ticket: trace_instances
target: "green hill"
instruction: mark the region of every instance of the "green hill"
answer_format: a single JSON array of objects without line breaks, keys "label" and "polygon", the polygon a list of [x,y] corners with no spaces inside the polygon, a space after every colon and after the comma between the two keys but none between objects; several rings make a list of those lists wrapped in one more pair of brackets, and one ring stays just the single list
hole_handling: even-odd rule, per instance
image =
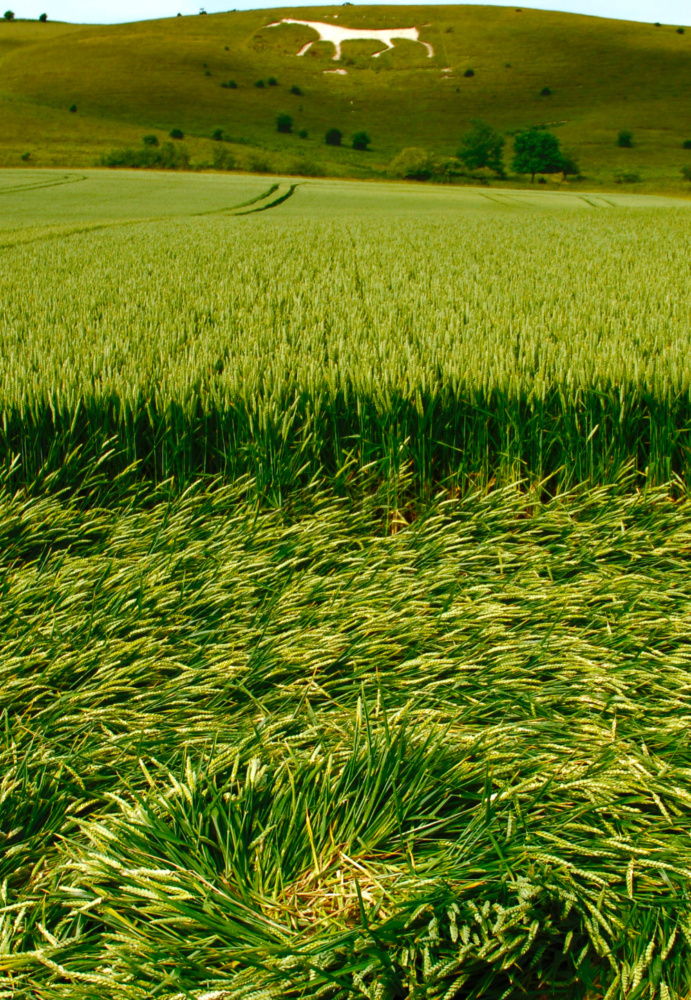
[{"label": "green hill", "polygon": [[[192,164],[208,162],[220,146],[209,138],[218,128],[236,144],[222,147],[246,153],[237,163],[261,170],[262,156],[247,160],[247,150],[264,150],[272,169],[291,169],[290,157],[335,174],[374,175],[406,146],[424,147],[441,156],[453,155],[472,118],[483,118],[509,133],[533,124],[549,123],[578,159],[589,182],[612,185],[619,170],[641,175],[640,188],[682,191],[681,167],[691,164],[691,151],[681,147],[691,136],[691,30],[525,9],[475,6],[341,6],[237,12],[107,26],[83,26],[29,22],[0,22],[0,164],[7,164],[82,166],[93,164],[107,150],[140,143],[144,133],[156,133],[162,142],[173,128],[182,129]],[[394,49],[373,60],[378,41],[345,42],[341,62],[333,62],[333,45],[319,41],[300,59],[296,51],[316,35],[301,25],[266,26],[284,16],[371,28],[419,26],[421,38],[435,48],[433,58],[414,41],[396,41]],[[329,128],[339,128],[346,138],[362,128],[373,138],[370,152],[327,146],[323,137]],[[291,135],[276,132],[276,116],[283,111],[294,119]],[[617,133],[625,127],[634,133],[633,149],[617,148]]]}]

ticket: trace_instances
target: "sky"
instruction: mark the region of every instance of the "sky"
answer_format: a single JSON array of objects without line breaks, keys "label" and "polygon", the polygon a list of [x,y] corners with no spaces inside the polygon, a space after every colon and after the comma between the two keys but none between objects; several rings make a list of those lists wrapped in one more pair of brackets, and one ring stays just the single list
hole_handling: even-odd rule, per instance
[{"label": "sky", "polygon": [[[114,23],[174,16],[179,12],[183,14],[198,14],[202,0],[11,0],[17,17],[36,18],[45,11],[50,19],[83,23]],[[678,25],[691,25],[691,0],[529,0],[525,8],[556,10],[605,17]],[[203,7],[209,14],[234,8],[249,9],[278,7],[317,6],[320,1],[280,0],[208,0]],[[509,6],[505,0],[474,0],[493,6]],[[379,3],[400,2],[402,0],[374,0]]]}]

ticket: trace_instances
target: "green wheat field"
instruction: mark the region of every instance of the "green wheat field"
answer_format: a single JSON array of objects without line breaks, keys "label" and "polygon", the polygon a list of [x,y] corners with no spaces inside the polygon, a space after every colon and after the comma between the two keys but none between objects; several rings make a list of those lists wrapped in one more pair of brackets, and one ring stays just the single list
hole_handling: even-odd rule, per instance
[{"label": "green wheat field", "polygon": [[0,170],[0,996],[14,1000],[514,1000],[684,1000],[691,995],[691,437],[690,202],[672,198],[471,188],[263,176]]}]

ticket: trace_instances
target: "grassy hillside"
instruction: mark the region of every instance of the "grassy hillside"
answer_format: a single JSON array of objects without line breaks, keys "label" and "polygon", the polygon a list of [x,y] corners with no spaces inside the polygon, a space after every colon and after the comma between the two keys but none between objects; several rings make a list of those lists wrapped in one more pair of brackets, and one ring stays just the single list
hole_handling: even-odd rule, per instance
[{"label": "grassy hillside", "polygon": [[[28,152],[30,165],[86,166],[108,149],[140,142],[143,133],[156,132],[162,140],[173,127],[183,129],[193,164],[211,160],[211,134],[219,128],[239,145],[325,163],[327,172],[367,175],[382,169],[404,146],[421,146],[442,155],[452,155],[471,119],[481,116],[509,133],[535,123],[552,123],[564,145],[575,152],[589,181],[612,185],[616,170],[639,171],[643,187],[683,190],[680,168],[691,163],[691,151],[682,150],[682,141],[691,138],[691,111],[687,97],[691,73],[691,30],[680,34],[676,26],[659,26],[524,9],[474,6],[343,7],[339,6],[238,12],[109,26],[79,26],[22,22],[0,24],[0,163],[17,166]],[[435,48],[433,59],[416,42],[398,41],[394,50],[373,60],[378,42],[345,42],[342,62],[334,64],[332,45],[317,42],[303,59],[295,54],[315,34],[302,26],[265,27],[274,20],[289,16],[373,28],[419,25],[422,38]],[[325,146],[323,133],[334,126],[346,135],[365,128],[374,140],[369,154]],[[276,114],[286,111],[294,118],[294,134],[280,135],[275,128]],[[618,149],[615,138],[622,127],[634,131],[634,149]],[[277,86],[255,87],[256,81],[276,78]],[[551,88],[551,97],[540,96],[543,87]],[[324,72],[339,66],[345,75]],[[221,87],[232,79],[238,88]]]}]

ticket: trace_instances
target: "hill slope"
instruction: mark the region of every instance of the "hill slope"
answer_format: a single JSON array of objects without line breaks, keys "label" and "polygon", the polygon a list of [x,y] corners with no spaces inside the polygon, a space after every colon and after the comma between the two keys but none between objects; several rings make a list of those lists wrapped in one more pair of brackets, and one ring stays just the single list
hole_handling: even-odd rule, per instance
[{"label": "hill slope", "polygon": [[[680,168],[691,161],[691,153],[680,148],[691,135],[691,30],[681,34],[676,28],[508,7],[456,6],[346,7],[341,6],[237,12],[107,26],[81,26],[24,22],[0,23],[0,163],[17,166],[25,153],[33,165],[88,165],[104,150],[140,141],[144,132],[156,132],[162,140],[173,127],[185,131],[193,161],[211,157],[210,135],[217,129],[244,145],[324,161],[330,173],[368,174],[383,166],[405,146],[421,146],[449,156],[472,118],[481,117],[510,132],[534,123],[554,123],[564,144],[576,153],[589,180],[611,184],[618,169],[638,171],[650,187],[682,189]],[[316,34],[301,25],[266,26],[284,16],[370,28],[419,26],[421,38],[434,48],[433,58],[415,41],[395,41],[395,48],[374,60],[377,41],[345,42],[341,62],[334,62],[332,45],[319,41],[300,59],[296,52]],[[334,126],[346,135],[365,128],[374,140],[370,154],[326,146],[323,133]],[[275,122],[279,112],[288,112],[294,119],[293,134],[279,135]],[[622,127],[634,131],[634,149],[618,149],[615,136]],[[277,86],[254,84],[275,77]],[[540,96],[543,87],[551,88],[551,97]],[[237,88],[220,86],[232,80]]]}]

